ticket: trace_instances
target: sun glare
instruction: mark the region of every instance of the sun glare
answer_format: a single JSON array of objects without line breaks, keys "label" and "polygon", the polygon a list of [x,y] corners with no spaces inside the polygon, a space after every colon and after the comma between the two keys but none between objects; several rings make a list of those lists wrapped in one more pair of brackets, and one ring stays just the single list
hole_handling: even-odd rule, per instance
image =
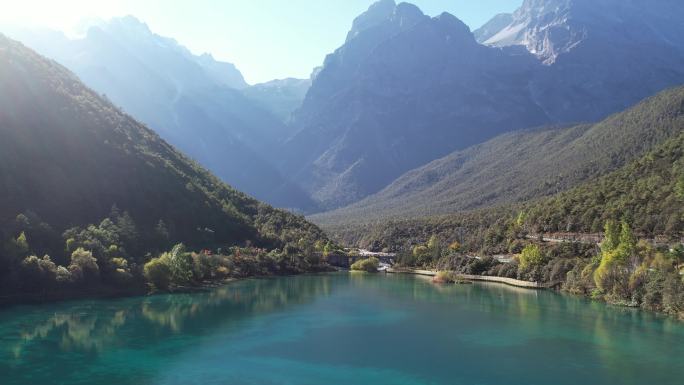
[{"label": "sun glare", "polygon": [[80,25],[90,19],[107,18],[113,15],[126,13],[122,2],[116,1],[106,1],[108,2],[82,0],[50,1],[31,0],[19,1],[0,0],[0,6],[2,10],[0,14],[0,24],[14,26],[18,25],[36,27],[42,27],[60,30],[66,32],[77,32]]}]

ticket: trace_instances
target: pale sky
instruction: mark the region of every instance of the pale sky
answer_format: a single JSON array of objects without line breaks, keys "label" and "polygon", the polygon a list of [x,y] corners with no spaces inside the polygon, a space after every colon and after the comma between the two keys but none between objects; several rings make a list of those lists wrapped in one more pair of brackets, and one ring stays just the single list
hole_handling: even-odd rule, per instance
[{"label": "pale sky", "polygon": [[[195,53],[209,52],[217,59],[234,63],[250,84],[286,77],[307,78],[313,68],[322,64],[325,55],[342,44],[354,18],[367,9],[375,0],[114,0],[110,1],[82,0],[0,0],[0,23],[51,28],[69,32],[86,19],[109,19],[116,16],[132,15],[149,25],[152,32],[175,39]],[[411,0],[427,14],[433,16],[445,11],[454,14],[475,30],[497,13],[514,11],[523,0]]]}]

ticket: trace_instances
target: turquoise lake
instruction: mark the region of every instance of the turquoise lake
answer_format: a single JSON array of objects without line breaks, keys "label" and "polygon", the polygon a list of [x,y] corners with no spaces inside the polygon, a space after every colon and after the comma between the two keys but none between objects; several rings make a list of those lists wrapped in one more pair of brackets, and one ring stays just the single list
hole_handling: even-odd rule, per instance
[{"label": "turquoise lake", "polygon": [[577,385],[624,384],[660,385],[684,383],[684,323],[640,311],[619,308],[551,292],[520,289],[494,284],[438,286],[423,277],[337,273],[321,275],[238,281],[208,292],[14,307],[0,310],[0,384],[345,384],[504,384]]}]

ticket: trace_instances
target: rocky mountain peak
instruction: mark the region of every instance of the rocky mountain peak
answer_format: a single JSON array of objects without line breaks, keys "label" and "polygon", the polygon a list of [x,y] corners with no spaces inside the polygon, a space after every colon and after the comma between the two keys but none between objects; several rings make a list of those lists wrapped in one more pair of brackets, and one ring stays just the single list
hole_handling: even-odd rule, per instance
[{"label": "rocky mountain peak", "polygon": [[101,24],[102,28],[107,31],[134,37],[149,35],[153,35],[153,34],[148,25],[132,15],[129,15],[121,17],[115,17],[105,23]]},{"label": "rocky mountain peak", "polygon": [[349,41],[357,36],[365,30],[373,27],[392,17],[396,8],[396,4],[394,0],[380,0],[370,6],[367,11],[356,17],[353,22],[352,27],[347,36],[347,41]]},{"label": "rocky mountain peak", "polygon": [[397,23],[402,26],[411,26],[422,20],[425,16],[421,10],[416,6],[410,3],[402,2],[396,6],[393,15],[392,19]]},{"label": "rocky mountain peak", "polygon": [[368,10],[356,18],[353,23],[352,27],[347,36],[346,42],[349,42],[370,29],[391,25],[390,30],[404,30],[412,27],[422,20],[427,18],[421,10],[416,6],[412,4],[404,2],[397,4],[392,0],[380,0],[370,6]]},{"label": "rocky mountain peak", "polygon": [[[684,11],[684,3],[670,0],[526,0],[512,16],[512,21],[503,27],[494,19],[487,24],[490,28],[487,34],[488,38],[478,40],[492,46],[523,46],[547,65],[554,64],[558,57],[582,47],[589,39],[610,48],[634,43],[648,47],[650,43],[677,45],[684,44],[682,23],[677,23],[674,17]],[[491,31],[492,27],[496,27],[496,32]]]},{"label": "rocky mountain peak", "polygon": [[573,50],[586,40],[591,30],[595,30],[594,26],[607,24],[617,21],[616,17],[611,20],[612,15],[611,4],[615,4],[615,13],[620,5],[613,0],[600,0],[591,2],[587,0],[525,0],[521,7],[512,14],[512,21],[483,42],[493,46],[507,46],[518,45],[525,46],[529,52],[533,54],[546,64],[553,64],[559,56]]},{"label": "rocky mountain peak", "polygon": [[351,39],[329,56],[291,123],[299,129],[288,141],[288,168],[297,170],[297,181],[325,208],[339,206],[378,190],[392,177],[439,154],[475,144],[504,132],[543,124],[599,120],[665,88],[682,83],[684,56],[684,26],[677,17],[684,14],[684,3],[680,0],[526,0],[514,14],[505,14],[489,24],[487,45],[508,48],[500,49],[479,45],[467,26],[447,12],[431,19],[413,5],[388,1],[378,2],[355,21]]},{"label": "rocky mountain peak", "polygon": [[461,41],[475,42],[475,39],[469,27],[459,19],[453,15],[447,12],[444,12],[437,16],[432,20],[441,28],[449,39],[455,39]]}]

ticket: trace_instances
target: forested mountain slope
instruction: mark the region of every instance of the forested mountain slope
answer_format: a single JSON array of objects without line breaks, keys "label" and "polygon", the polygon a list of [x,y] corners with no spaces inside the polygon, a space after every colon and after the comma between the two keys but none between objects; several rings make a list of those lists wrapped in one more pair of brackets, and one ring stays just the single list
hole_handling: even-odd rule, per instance
[{"label": "forested mountain slope", "polygon": [[540,231],[596,232],[602,230],[602,225],[607,219],[626,220],[641,234],[654,235],[668,235],[676,238],[683,236],[684,226],[684,130],[680,130],[679,135],[650,151],[646,155],[613,173],[548,199],[526,205],[526,222],[530,227]]},{"label": "forested mountain slope", "polygon": [[684,129],[684,86],[661,92],[626,111],[612,116],[598,124],[546,129],[529,130],[507,134],[466,150],[456,152],[405,174],[380,192],[351,206],[330,212],[312,216],[312,220],[324,225],[340,224],[391,218],[422,217],[453,213],[505,203],[521,202],[557,193],[617,169],[634,160],[661,143],[681,133]]},{"label": "forested mountain slope", "polygon": [[351,225],[329,226],[331,233],[343,242],[373,248],[385,248],[407,251],[414,245],[424,243],[432,236],[447,244],[454,241],[462,243],[463,251],[480,252],[487,254],[506,253],[516,249],[512,242],[522,234],[536,234],[550,232],[601,233],[606,222],[612,221],[628,223],[639,237],[650,239],[661,236],[676,243],[684,240],[684,131],[680,130],[676,135],[653,148],[640,157],[617,170],[598,178],[593,178],[576,187],[549,197],[452,214],[414,219],[401,219],[377,221]]},{"label": "forested mountain slope", "polygon": [[[215,247],[250,244],[266,248],[303,247],[325,237],[319,229],[298,216],[273,208],[231,188],[173,148],[152,131],[121,111],[104,98],[89,89],[65,68],[0,35],[0,179],[0,228],[4,247],[0,251],[4,269],[12,257],[18,257],[17,243],[29,242],[33,253],[49,253],[55,259],[66,259],[62,232],[75,226],[83,228],[98,223],[88,231],[110,234],[103,226],[111,226],[103,218],[122,221],[135,237],[125,244],[135,261],[144,261],[146,253],[165,248],[177,242],[184,242],[194,247]],[[105,247],[118,244],[118,238],[106,240]]]}]

